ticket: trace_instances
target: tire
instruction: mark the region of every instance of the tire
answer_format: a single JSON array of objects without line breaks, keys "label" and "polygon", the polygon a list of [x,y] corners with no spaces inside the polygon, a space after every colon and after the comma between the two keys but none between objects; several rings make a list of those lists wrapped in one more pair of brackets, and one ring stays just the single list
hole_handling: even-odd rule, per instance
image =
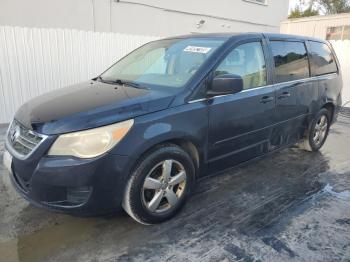
[{"label": "tire", "polygon": [[177,146],[172,144],[168,144],[157,147],[143,156],[134,169],[126,186],[122,205],[124,209],[133,219],[142,224],[148,225],[153,224],[160,223],[169,219],[176,215],[185,203],[187,198],[190,194],[195,175],[195,168],[192,159],[184,150]]},{"label": "tire", "polygon": [[[330,114],[328,110],[324,108],[322,108],[316,115],[312,121],[311,122],[304,138],[302,142],[298,144],[300,148],[306,151],[312,152],[316,152],[317,151],[322,147],[326,140],[328,136],[330,125]],[[326,122],[323,126],[321,123],[322,119],[327,121]],[[322,132],[322,136],[321,134],[317,135],[317,131],[318,131]],[[318,137],[318,139],[314,138]]]}]

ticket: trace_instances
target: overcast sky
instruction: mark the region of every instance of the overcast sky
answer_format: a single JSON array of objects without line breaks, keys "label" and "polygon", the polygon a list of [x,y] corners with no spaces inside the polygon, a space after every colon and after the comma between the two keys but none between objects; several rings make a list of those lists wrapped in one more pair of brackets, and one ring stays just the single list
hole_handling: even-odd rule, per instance
[{"label": "overcast sky", "polygon": [[289,0],[289,10],[294,7],[295,7],[295,6],[298,1],[299,0]]}]

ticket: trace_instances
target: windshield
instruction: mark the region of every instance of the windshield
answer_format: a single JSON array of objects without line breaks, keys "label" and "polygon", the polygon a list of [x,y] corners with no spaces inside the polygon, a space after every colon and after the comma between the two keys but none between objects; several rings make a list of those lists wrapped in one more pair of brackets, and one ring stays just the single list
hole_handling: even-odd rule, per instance
[{"label": "windshield", "polygon": [[104,81],[115,81],[120,80],[124,82],[131,82],[140,84],[147,87],[157,86],[178,88],[184,86],[200,67],[208,58],[225,40],[222,39],[187,38],[189,39],[174,39],[162,40],[149,43],[134,51],[119,61],[100,76]]}]

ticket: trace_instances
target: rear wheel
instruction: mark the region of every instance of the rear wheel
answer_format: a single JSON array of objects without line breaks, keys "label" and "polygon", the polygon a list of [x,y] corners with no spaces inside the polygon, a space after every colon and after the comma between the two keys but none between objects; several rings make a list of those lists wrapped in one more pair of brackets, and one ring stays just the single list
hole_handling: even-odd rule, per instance
[{"label": "rear wheel", "polygon": [[311,152],[317,151],[322,147],[325,142],[329,132],[330,123],[330,119],[329,112],[327,109],[324,108],[320,110],[311,123],[304,139],[299,145],[300,148]]},{"label": "rear wheel", "polygon": [[192,159],[186,152],[176,145],[166,145],[158,148],[145,155],[136,167],[129,180],[125,192],[123,202],[123,207],[126,212],[139,223],[146,224],[150,224],[159,223],[171,218],[180,210],[189,194],[193,180],[195,171]]}]

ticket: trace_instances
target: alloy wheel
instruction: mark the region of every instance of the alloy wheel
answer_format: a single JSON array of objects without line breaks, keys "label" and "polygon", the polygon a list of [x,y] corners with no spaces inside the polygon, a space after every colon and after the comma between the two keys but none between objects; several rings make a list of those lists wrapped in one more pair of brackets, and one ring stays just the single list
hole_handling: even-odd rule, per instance
[{"label": "alloy wheel", "polygon": [[185,190],[187,177],[186,172],[182,164],[177,161],[172,159],[168,159],[161,162],[156,165],[151,170],[147,175],[144,182],[142,189],[142,201],[147,210],[151,212],[161,213],[169,210],[174,208],[179,201],[183,195]]},{"label": "alloy wheel", "polygon": [[325,115],[321,115],[319,119],[317,121],[315,127],[313,138],[314,143],[318,146],[319,145],[323,142],[326,136],[328,127],[328,120],[326,116]]}]

